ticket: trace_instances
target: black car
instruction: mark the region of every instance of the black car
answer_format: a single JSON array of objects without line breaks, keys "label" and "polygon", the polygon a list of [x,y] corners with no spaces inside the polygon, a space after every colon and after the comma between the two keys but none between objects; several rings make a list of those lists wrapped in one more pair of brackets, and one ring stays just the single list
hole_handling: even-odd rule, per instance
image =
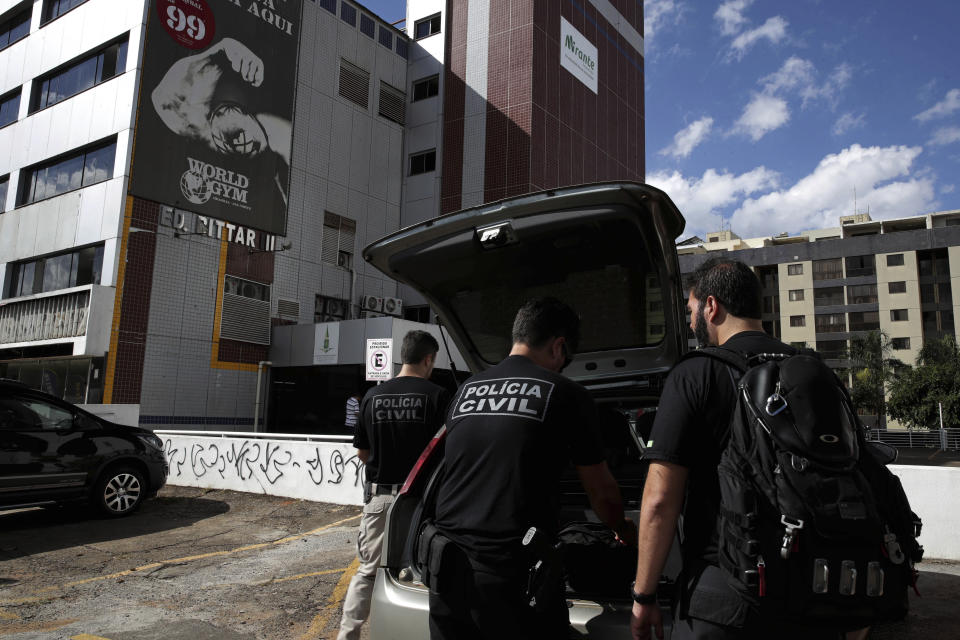
[{"label": "black car", "polygon": [[168,467],[163,453],[162,441],[149,430],[114,424],[50,395],[12,381],[0,380],[0,510],[88,501],[106,516],[117,517],[130,514],[138,508],[144,499],[154,496],[166,482]]}]

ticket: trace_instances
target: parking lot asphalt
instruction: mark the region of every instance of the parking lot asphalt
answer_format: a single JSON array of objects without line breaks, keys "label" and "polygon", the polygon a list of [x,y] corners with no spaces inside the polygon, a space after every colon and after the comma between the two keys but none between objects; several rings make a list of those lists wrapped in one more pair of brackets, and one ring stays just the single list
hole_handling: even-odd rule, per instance
[{"label": "parking lot asphalt", "polygon": [[308,639],[329,637],[335,631],[346,586],[355,570],[355,545],[359,508],[250,494],[170,486],[131,517],[106,521],[79,509],[37,509],[0,513],[0,636],[26,640],[60,638],[112,640],[282,638]]},{"label": "parking lot asphalt", "polygon": [[[81,509],[35,509],[0,513],[0,638],[20,640],[191,640],[280,639],[309,640],[335,637],[346,587],[355,570],[355,542],[359,516],[358,508],[260,495],[169,486],[133,516],[118,520],[102,520]],[[921,564],[920,597],[911,596],[912,611],[904,622],[875,629],[872,638],[879,640],[907,638],[960,639],[960,617],[956,612],[956,596],[960,591],[960,563],[931,561]]]}]

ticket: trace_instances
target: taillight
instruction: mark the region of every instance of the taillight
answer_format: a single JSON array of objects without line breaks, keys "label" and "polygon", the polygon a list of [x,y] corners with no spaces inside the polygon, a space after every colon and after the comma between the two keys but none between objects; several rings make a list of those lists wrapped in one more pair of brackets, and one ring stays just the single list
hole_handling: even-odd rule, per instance
[{"label": "taillight", "polygon": [[446,436],[446,427],[444,424],[426,446],[408,475],[399,493],[401,495],[405,494],[410,488],[415,481],[421,469],[430,459],[437,446]]}]

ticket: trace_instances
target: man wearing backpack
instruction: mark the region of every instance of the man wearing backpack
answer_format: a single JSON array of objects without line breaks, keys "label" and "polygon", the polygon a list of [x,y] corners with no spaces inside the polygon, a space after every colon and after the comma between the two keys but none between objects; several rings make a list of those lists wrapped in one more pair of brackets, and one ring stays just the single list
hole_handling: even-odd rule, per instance
[{"label": "man wearing backpack", "polygon": [[[780,629],[755,629],[747,604],[728,583],[727,575],[719,568],[717,518],[720,505],[718,465],[727,437],[728,423],[736,402],[734,379],[727,365],[713,357],[683,359],[671,372],[663,390],[646,455],[651,462],[643,495],[639,528],[639,552],[631,626],[634,639],[649,639],[652,627],[658,639],[663,637],[661,616],[655,592],[669,551],[674,541],[678,517],[683,513],[682,531],[683,586],[672,639],[770,637],[779,640],[790,637],[813,639],[838,635],[797,629],[795,625]],[[793,353],[797,350],[764,333],[761,324],[761,282],[744,263],[725,258],[712,258],[696,270],[690,278],[688,303],[692,329],[701,346],[719,346],[745,353]]]}]

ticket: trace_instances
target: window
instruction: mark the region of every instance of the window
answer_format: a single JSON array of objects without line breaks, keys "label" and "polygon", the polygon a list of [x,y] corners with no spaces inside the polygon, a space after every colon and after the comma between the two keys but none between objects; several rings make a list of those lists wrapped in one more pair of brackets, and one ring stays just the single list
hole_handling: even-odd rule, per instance
[{"label": "window", "polygon": [[375,37],[375,21],[368,15],[361,13],[360,22],[360,32],[372,39]]},{"label": "window", "polygon": [[24,38],[29,34],[31,17],[31,6],[28,7],[0,23],[0,50]]},{"label": "window", "polygon": [[380,44],[388,49],[392,50],[393,46],[393,35],[389,28],[381,24],[378,31],[378,41]]},{"label": "window", "polygon": [[110,179],[113,174],[116,146],[115,138],[107,144],[72,153],[66,156],[33,168],[23,170],[18,204],[23,205],[50,198],[86,186]]},{"label": "window", "polygon": [[870,312],[851,312],[849,315],[849,323],[850,331],[872,331],[880,329],[879,316],[879,311],[872,311]]},{"label": "window", "polygon": [[325,262],[347,269],[351,269],[356,231],[356,221],[330,212],[325,212],[321,251],[321,259]]},{"label": "window", "polygon": [[779,300],[779,296],[763,296],[763,313],[770,314],[779,313],[780,309]]},{"label": "window", "polygon": [[817,260],[813,261],[813,280],[818,281],[843,278],[843,265],[841,257],[836,259]]},{"label": "window", "polygon": [[876,271],[875,264],[875,256],[871,254],[872,255],[852,256],[846,258],[846,277],[858,277],[875,275]]},{"label": "window", "polygon": [[804,341],[796,341],[794,342],[790,342],[790,346],[791,346],[797,349],[803,349],[807,348],[807,343]]},{"label": "window", "polygon": [[895,322],[904,321],[908,321],[908,309],[890,309],[890,315],[891,321]]},{"label": "window", "polygon": [[436,75],[418,80],[413,83],[412,92],[413,93],[412,100],[414,102],[437,96],[439,92],[439,76]]},{"label": "window", "polygon": [[789,301],[793,302],[798,301],[804,301],[804,289],[797,289],[795,290],[789,290]]},{"label": "window", "polygon": [[792,264],[788,265],[788,275],[803,275],[803,266],[802,262],[797,264]]},{"label": "window", "polygon": [[898,281],[896,282],[888,282],[888,291],[890,294],[901,293],[906,293],[906,281]]},{"label": "window", "polygon": [[837,305],[844,305],[844,296],[843,287],[829,287],[814,290],[814,303],[817,307]]},{"label": "window", "polygon": [[847,344],[846,340],[828,340],[824,341],[818,340],[816,343],[816,349],[824,359],[843,359],[847,357]]},{"label": "window", "polygon": [[441,29],[441,14],[436,14],[436,15],[417,21],[414,28],[414,35],[415,39],[420,39],[439,33]]},{"label": "window", "polygon": [[790,327],[806,327],[805,320],[805,315],[797,315],[795,316],[790,316]]},{"label": "window", "polygon": [[316,295],[315,300],[315,322],[328,322],[346,319],[349,308],[349,303],[345,299]]},{"label": "window", "polygon": [[73,423],[73,413],[66,409],[32,398],[20,396],[12,398],[4,402],[4,408],[8,411],[13,409],[12,413],[16,416],[15,423],[18,428],[30,430],[55,430],[69,428]]},{"label": "window", "polygon": [[21,91],[19,88],[0,97],[0,128],[8,125],[16,121],[18,117],[20,104]]},{"label": "window", "polygon": [[0,212],[5,211],[6,207],[6,200],[8,191],[9,179],[9,174],[4,176],[0,177]]},{"label": "window", "polygon": [[815,319],[815,331],[818,333],[825,333],[846,332],[846,318],[844,313],[834,313],[832,314],[816,314]]},{"label": "window", "polygon": [[87,0],[46,0],[41,24],[44,24],[68,12],[74,8],[84,3]]},{"label": "window", "polygon": [[337,0],[319,0],[320,6],[325,9],[331,13],[336,14],[337,4]]},{"label": "window", "polygon": [[270,286],[268,285],[228,275],[224,278],[224,293],[249,299],[270,302]]},{"label": "window", "polygon": [[66,66],[38,78],[33,82],[30,113],[53,105],[114,77],[126,69],[127,40],[115,42]]},{"label": "window", "polygon": [[436,153],[435,148],[431,150],[415,154],[410,156],[409,175],[416,175],[435,171],[436,165]]},{"label": "window", "polygon": [[648,312],[663,312],[663,302],[659,300],[655,301],[648,301]]},{"label": "window", "polygon": [[76,250],[68,253],[13,264],[11,282],[8,292],[8,297],[16,297],[86,285],[100,283],[103,259],[103,245]]},{"label": "window", "polygon": [[869,284],[869,285],[847,286],[847,304],[870,304],[878,302],[877,284]]},{"label": "window", "polygon": [[352,26],[356,26],[357,9],[345,1],[340,4],[340,16],[341,20]]},{"label": "window", "polygon": [[380,84],[379,107],[378,114],[398,124],[403,125],[405,120],[405,107],[406,97],[403,92],[381,81]]},{"label": "window", "polygon": [[650,335],[663,335],[665,331],[665,328],[663,324],[649,324]]},{"label": "window", "polygon": [[406,39],[400,36],[396,37],[396,47],[395,49],[397,54],[404,59],[408,59],[408,43]]},{"label": "window", "polygon": [[886,263],[888,267],[897,266],[904,266],[904,254],[900,253],[901,254],[890,254],[886,256]]},{"label": "window", "polygon": [[910,337],[905,337],[903,338],[892,338],[891,343],[893,350],[906,350],[910,349]]},{"label": "window", "polygon": [[366,109],[368,108],[369,86],[370,74],[365,70],[345,60],[341,59],[340,63],[339,86],[339,95]]}]

